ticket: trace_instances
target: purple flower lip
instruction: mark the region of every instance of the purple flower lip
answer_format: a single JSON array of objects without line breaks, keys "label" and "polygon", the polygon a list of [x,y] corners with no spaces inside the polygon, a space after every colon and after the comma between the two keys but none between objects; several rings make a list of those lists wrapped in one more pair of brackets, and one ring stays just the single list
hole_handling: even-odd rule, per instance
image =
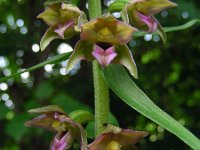
[{"label": "purple flower lip", "polygon": [[148,31],[147,32],[151,33],[156,31],[158,26],[157,22],[155,20],[152,16],[146,16],[143,14],[139,12],[136,12],[136,14],[140,17],[141,21],[145,23],[148,27]]},{"label": "purple flower lip", "polygon": [[52,146],[52,150],[63,150],[66,146],[65,139],[67,135],[67,134],[63,132],[63,133],[58,136],[56,136]]},{"label": "purple flower lip", "polygon": [[95,44],[94,47],[94,51],[93,49],[92,55],[96,58],[99,63],[100,64],[104,67],[108,66],[117,55],[116,51],[115,53],[115,48],[113,46],[106,48],[108,49],[103,49],[103,48],[98,46],[98,45]]}]

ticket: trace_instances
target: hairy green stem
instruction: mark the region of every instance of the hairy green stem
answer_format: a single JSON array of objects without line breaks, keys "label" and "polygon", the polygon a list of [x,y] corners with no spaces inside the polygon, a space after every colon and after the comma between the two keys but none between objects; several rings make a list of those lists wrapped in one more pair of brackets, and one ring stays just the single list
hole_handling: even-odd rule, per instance
[{"label": "hairy green stem", "polygon": [[89,11],[90,19],[93,19],[99,16],[101,16],[102,12],[101,7],[101,0],[88,0]]},{"label": "hairy green stem", "polygon": [[[93,73],[94,83],[95,101],[95,135],[97,136],[103,132],[104,128],[103,124],[108,122],[109,108],[109,90],[107,85],[103,77],[103,75],[101,71],[101,69],[97,61],[94,61],[93,64]],[[90,19],[96,18],[102,14],[101,11],[101,1],[99,0],[89,0],[89,9]]]},{"label": "hairy green stem", "polygon": [[94,83],[95,101],[95,135],[97,136],[103,132],[104,128],[103,124],[108,122],[109,108],[109,92],[107,84],[105,82],[103,77],[102,76],[102,72],[101,72],[99,64],[95,61],[94,63],[93,61],[93,73]]}]

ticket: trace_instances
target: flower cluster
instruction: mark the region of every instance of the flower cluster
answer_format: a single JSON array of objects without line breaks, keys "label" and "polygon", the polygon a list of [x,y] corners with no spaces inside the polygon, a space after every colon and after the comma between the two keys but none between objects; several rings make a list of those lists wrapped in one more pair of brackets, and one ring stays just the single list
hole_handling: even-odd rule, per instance
[{"label": "flower cluster", "polygon": [[131,52],[126,44],[131,40],[134,35],[134,31],[140,30],[148,32],[154,32],[157,30],[164,42],[166,40],[164,31],[159,23],[153,15],[167,8],[174,7],[176,6],[176,4],[167,0],[131,0],[124,8],[121,13],[122,18],[124,22],[118,20],[111,15],[104,15],[88,22],[85,13],[78,8],[69,4],[59,3],[51,4],[45,11],[41,13],[38,17],[44,20],[49,26],[49,28],[44,35],[41,41],[41,49],[43,50],[53,39],[60,38],[64,39],[72,37],[80,32],[80,39],[75,46],[74,51],[69,60],[67,64],[67,72],[73,69],[74,65],[81,60],[85,60],[92,61],[97,60],[102,67],[106,67],[110,64],[120,64],[124,66],[129,70],[130,74],[136,78],[138,77],[137,72],[137,68],[133,58]]},{"label": "flower cluster", "polygon": [[[165,40],[165,35],[159,22],[155,18],[153,15],[167,8],[174,7],[177,5],[176,4],[167,0],[131,0],[123,9],[121,13],[122,21],[115,18],[109,14],[104,15],[89,21],[88,22],[85,13],[78,8],[70,4],[61,3],[59,2],[51,3],[44,12],[38,15],[38,17],[44,20],[49,27],[42,39],[40,44],[43,51],[53,39],[66,39],[71,38],[77,34],[80,34],[80,39],[76,44],[74,50],[69,59],[66,68],[68,72],[81,60],[96,61],[103,67],[106,67],[111,64],[120,64],[126,67],[132,76],[136,78],[138,77],[136,64],[135,63],[131,51],[126,44],[131,40],[135,32],[140,30],[151,33],[157,31],[160,35],[164,42]],[[56,134],[52,141],[51,146],[51,150],[65,150],[70,148],[75,140],[80,144],[80,150],[132,150],[136,149],[135,144],[145,137],[148,133],[141,131],[136,131],[128,129],[122,129],[118,127],[106,124],[105,131],[94,140],[91,144],[87,145],[87,135],[81,123],[75,121],[60,108],[56,106],[49,106],[41,108],[33,109],[28,112],[33,113],[39,113],[39,116],[25,123],[28,126],[34,126],[44,128],[51,131],[56,132]]]},{"label": "flower cluster", "polygon": [[80,144],[80,149],[83,150],[102,150],[106,149],[111,150],[124,150],[122,149],[132,150],[135,148],[134,144],[138,142],[146,136],[147,136],[147,133],[143,131],[136,131],[128,129],[122,129],[118,127],[110,125],[106,125],[106,127],[105,131],[94,140],[91,144],[87,145],[87,137],[86,132],[82,126],[82,125],[72,120],[62,109],[57,106],[52,105],[50,106],[43,107],[41,108],[33,109],[28,112],[33,113],[37,113],[42,114],[37,117],[25,123],[26,126],[33,126],[40,127],[46,129],[50,131],[56,132],[56,134],[52,141],[50,148],[52,150],[65,150],[70,148],[73,144],[74,140],[77,140]]}]

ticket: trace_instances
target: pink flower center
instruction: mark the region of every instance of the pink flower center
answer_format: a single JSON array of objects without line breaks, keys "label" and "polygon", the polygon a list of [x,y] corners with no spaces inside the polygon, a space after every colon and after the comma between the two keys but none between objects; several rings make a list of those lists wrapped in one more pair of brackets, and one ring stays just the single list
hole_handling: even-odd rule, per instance
[{"label": "pink flower center", "polygon": [[99,63],[101,65],[104,67],[108,66],[117,55],[117,53],[115,51],[114,46],[112,46],[108,48],[105,50],[101,48],[101,47],[96,44],[94,45],[94,49],[92,53],[92,54]]},{"label": "pink flower center", "polygon": [[148,29],[149,27],[148,32],[152,33],[150,32],[155,32],[157,30],[157,26],[158,26],[156,21],[155,20],[152,16],[148,16],[141,14],[143,13],[137,12],[137,14],[142,22],[144,22],[148,27]]}]

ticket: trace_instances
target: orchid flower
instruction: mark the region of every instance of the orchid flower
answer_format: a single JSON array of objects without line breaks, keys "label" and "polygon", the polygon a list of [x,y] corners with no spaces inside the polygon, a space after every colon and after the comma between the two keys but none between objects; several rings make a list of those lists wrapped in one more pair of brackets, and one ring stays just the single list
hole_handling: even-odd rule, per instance
[{"label": "orchid flower", "polygon": [[97,60],[99,64],[103,67],[105,67],[109,65],[110,64],[120,64],[124,65],[135,78],[137,78],[137,69],[130,50],[129,49],[126,45],[126,43],[130,41],[132,37],[133,33],[138,29],[136,29],[116,19],[110,15],[105,15],[100,17],[83,24],[80,26],[81,30],[80,35],[81,39],[78,41],[76,45],[73,53],[69,59],[67,67],[67,71],[70,71],[77,62],[81,60],[85,59],[89,61]]},{"label": "orchid flower", "polygon": [[161,26],[157,20],[155,19],[154,15],[168,8],[175,7],[178,5],[174,3],[167,0],[133,0],[128,4],[127,4],[125,8],[121,11],[122,19],[126,22],[139,29],[140,30],[145,31],[150,33],[153,32],[158,31],[158,32],[163,40],[164,42],[166,37],[164,36],[166,36]]},{"label": "orchid flower", "polygon": [[85,132],[82,126],[79,124],[75,122],[60,108],[56,106],[52,105],[52,106],[43,107],[41,108],[33,109],[28,112],[33,113],[40,113],[41,115],[25,123],[25,125],[29,126],[33,126],[45,128],[45,129],[56,132],[57,133],[54,138],[51,145],[51,149],[54,150],[64,150],[69,149],[72,145],[74,140],[76,139],[81,145],[81,150],[87,150],[87,137]]},{"label": "orchid flower", "polygon": [[46,10],[38,15],[37,17],[44,20],[44,21],[49,27],[43,37],[41,41],[41,49],[44,50],[49,43],[56,38],[67,39],[72,37],[79,32],[79,28],[80,24],[87,21],[85,14],[85,13],[80,10],[79,9],[79,8],[74,6],[70,4],[60,3],[56,3],[49,5]]},{"label": "orchid flower", "polygon": [[109,125],[108,129],[103,133],[97,137],[96,137],[95,141],[88,146],[89,150],[136,150],[136,147],[133,145],[143,139],[144,137],[148,135],[146,132],[142,131],[136,131],[129,129],[123,129],[110,125]]}]

